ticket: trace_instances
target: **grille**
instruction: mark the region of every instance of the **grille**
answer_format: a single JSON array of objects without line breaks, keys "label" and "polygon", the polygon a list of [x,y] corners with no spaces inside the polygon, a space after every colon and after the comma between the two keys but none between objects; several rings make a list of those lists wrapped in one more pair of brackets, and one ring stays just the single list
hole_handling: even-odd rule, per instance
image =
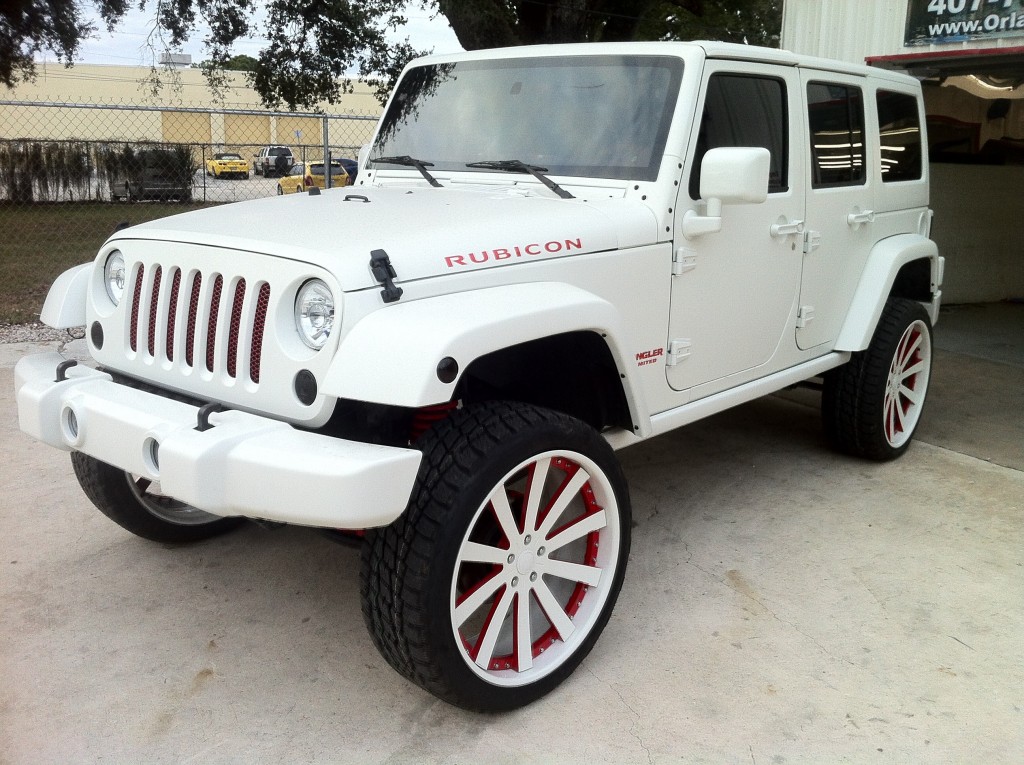
[{"label": "grille", "polygon": [[250,280],[238,275],[184,271],[176,266],[151,265],[147,267],[140,263],[135,268],[128,329],[128,345],[133,353],[146,353],[155,360],[169,362],[173,367],[191,372],[197,361],[208,373],[222,373],[232,380],[243,379],[259,384],[264,335],[271,292],[268,282]]}]

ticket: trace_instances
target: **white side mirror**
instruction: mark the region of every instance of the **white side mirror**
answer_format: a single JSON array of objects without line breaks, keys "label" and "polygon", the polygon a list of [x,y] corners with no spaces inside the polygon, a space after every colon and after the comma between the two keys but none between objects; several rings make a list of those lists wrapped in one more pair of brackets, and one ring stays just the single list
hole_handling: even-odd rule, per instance
[{"label": "white side mirror", "polygon": [[758,204],[764,202],[767,197],[771,154],[767,149],[759,147],[729,147],[709,150],[704,156],[701,167],[700,188],[701,197],[706,201],[705,215],[700,215],[690,209],[683,217],[682,232],[685,238],[690,239],[709,233],[715,233],[721,230],[721,210],[723,204]]}]

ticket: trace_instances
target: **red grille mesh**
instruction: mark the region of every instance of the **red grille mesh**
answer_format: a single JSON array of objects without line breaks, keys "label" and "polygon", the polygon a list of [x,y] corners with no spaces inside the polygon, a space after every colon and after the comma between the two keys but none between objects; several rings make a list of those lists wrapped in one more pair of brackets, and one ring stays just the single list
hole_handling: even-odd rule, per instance
[{"label": "red grille mesh", "polygon": [[150,306],[148,328],[148,348],[150,356],[155,356],[155,340],[159,292],[162,279],[162,268],[157,266],[154,273],[154,282],[150,299]]},{"label": "red grille mesh", "polygon": [[130,328],[130,347],[133,352],[137,352],[138,348],[138,326],[142,287],[145,270],[144,266],[140,264],[136,278],[133,299]]},{"label": "red grille mesh", "polygon": [[240,328],[246,285],[245,280],[241,279],[236,285],[232,307],[229,330],[228,345],[227,372],[231,378],[235,378],[237,370],[237,354]]},{"label": "red grille mesh", "polygon": [[250,377],[253,383],[260,382],[260,372],[262,344],[270,297],[270,285],[265,283],[259,289],[252,338],[252,346],[250,360]]},{"label": "red grille mesh", "polygon": [[199,301],[202,278],[201,274],[196,274],[193,281],[188,316],[186,343],[186,364],[190,367],[194,367],[194,346],[196,325],[198,313]]},{"label": "red grille mesh", "polygon": [[223,277],[218,274],[215,279],[211,301],[210,315],[207,330],[206,368],[209,372],[213,372],[215,357],[216,333],[217,321],[219,313],[220,300],[223,287]]},{"label": "red grille mesh", "polygon": [[168,323],[166,340],[167,356],[168,360],[174,361],[174,334],[176,323],[178,302],[181,280],[181,273],[180,269],[175,269],[173,278],[169,309]]}]

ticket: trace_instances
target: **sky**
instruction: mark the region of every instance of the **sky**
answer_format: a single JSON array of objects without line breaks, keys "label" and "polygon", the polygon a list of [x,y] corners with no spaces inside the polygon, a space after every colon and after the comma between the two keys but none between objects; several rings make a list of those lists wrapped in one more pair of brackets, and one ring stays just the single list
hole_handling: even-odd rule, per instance
[{"label": "sky", "polygon": [[[113,34],[107,33],[101,21],[96,20],[98,31],[93,38],[83,42],[76,63],[100,64],[130,66],[148,66],[152,63],[152,54],[146,46],[149,30],[152,26],[153,3],[148,3],[148,11],[140,12],[134,2],[130,9]],[[462,50],[454,34],[443,17],[434,18],[432,12],[412,2],[407,11],[408,24],[393,36],[398,39],[409,37],[414,48],[441,53],[456,52]],[[197,63],[205,57],[202,48],[203,32],[199,31],[182,48],[182,52],[192,55],[193,62]],[[258,39],[245,39],[237,43],[232,53],[256,56],[264,43]],[[92,9],[88,4],[83,3],[84,8]]]}]

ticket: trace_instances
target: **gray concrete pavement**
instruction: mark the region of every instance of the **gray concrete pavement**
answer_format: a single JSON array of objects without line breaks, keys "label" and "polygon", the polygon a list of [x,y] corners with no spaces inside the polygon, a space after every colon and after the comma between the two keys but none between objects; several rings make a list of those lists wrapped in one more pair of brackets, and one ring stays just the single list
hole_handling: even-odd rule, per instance
[{"label": "gray concrete pavement", "polygon": [[[612,763],[1020,763],[1024,758],[1024,475],[1020,468],[1024,366],[985,361],[952,350],[937,354],[934,395],[919,440],[901,460],[881,466],[834,455],[823,446],[817,412],[805,400],[771,397],[621,452],[632,491],[635,525],[631,561],[617,609],[593,653],[566,684],[532,707],[502,716],[479,716],[449,707],[401,679],[379,658],[363,629],[358,598],[358,554],[309,530],[247,527],[234,535],[186,548],[169,548],[132,537],[95,511],[77,488],[67,457],[18,432],[12,390],[14,360],[31,347],[0,346],[0,763],[230,763],[275,762]],[[965,388],[950,381],[986,378],[982,363],[998,365],[1003,387],[988,409],[974,400],[971,424],[955,427]],[[1015,406],[1002,430],[988,433],[1001,400]]]}]

